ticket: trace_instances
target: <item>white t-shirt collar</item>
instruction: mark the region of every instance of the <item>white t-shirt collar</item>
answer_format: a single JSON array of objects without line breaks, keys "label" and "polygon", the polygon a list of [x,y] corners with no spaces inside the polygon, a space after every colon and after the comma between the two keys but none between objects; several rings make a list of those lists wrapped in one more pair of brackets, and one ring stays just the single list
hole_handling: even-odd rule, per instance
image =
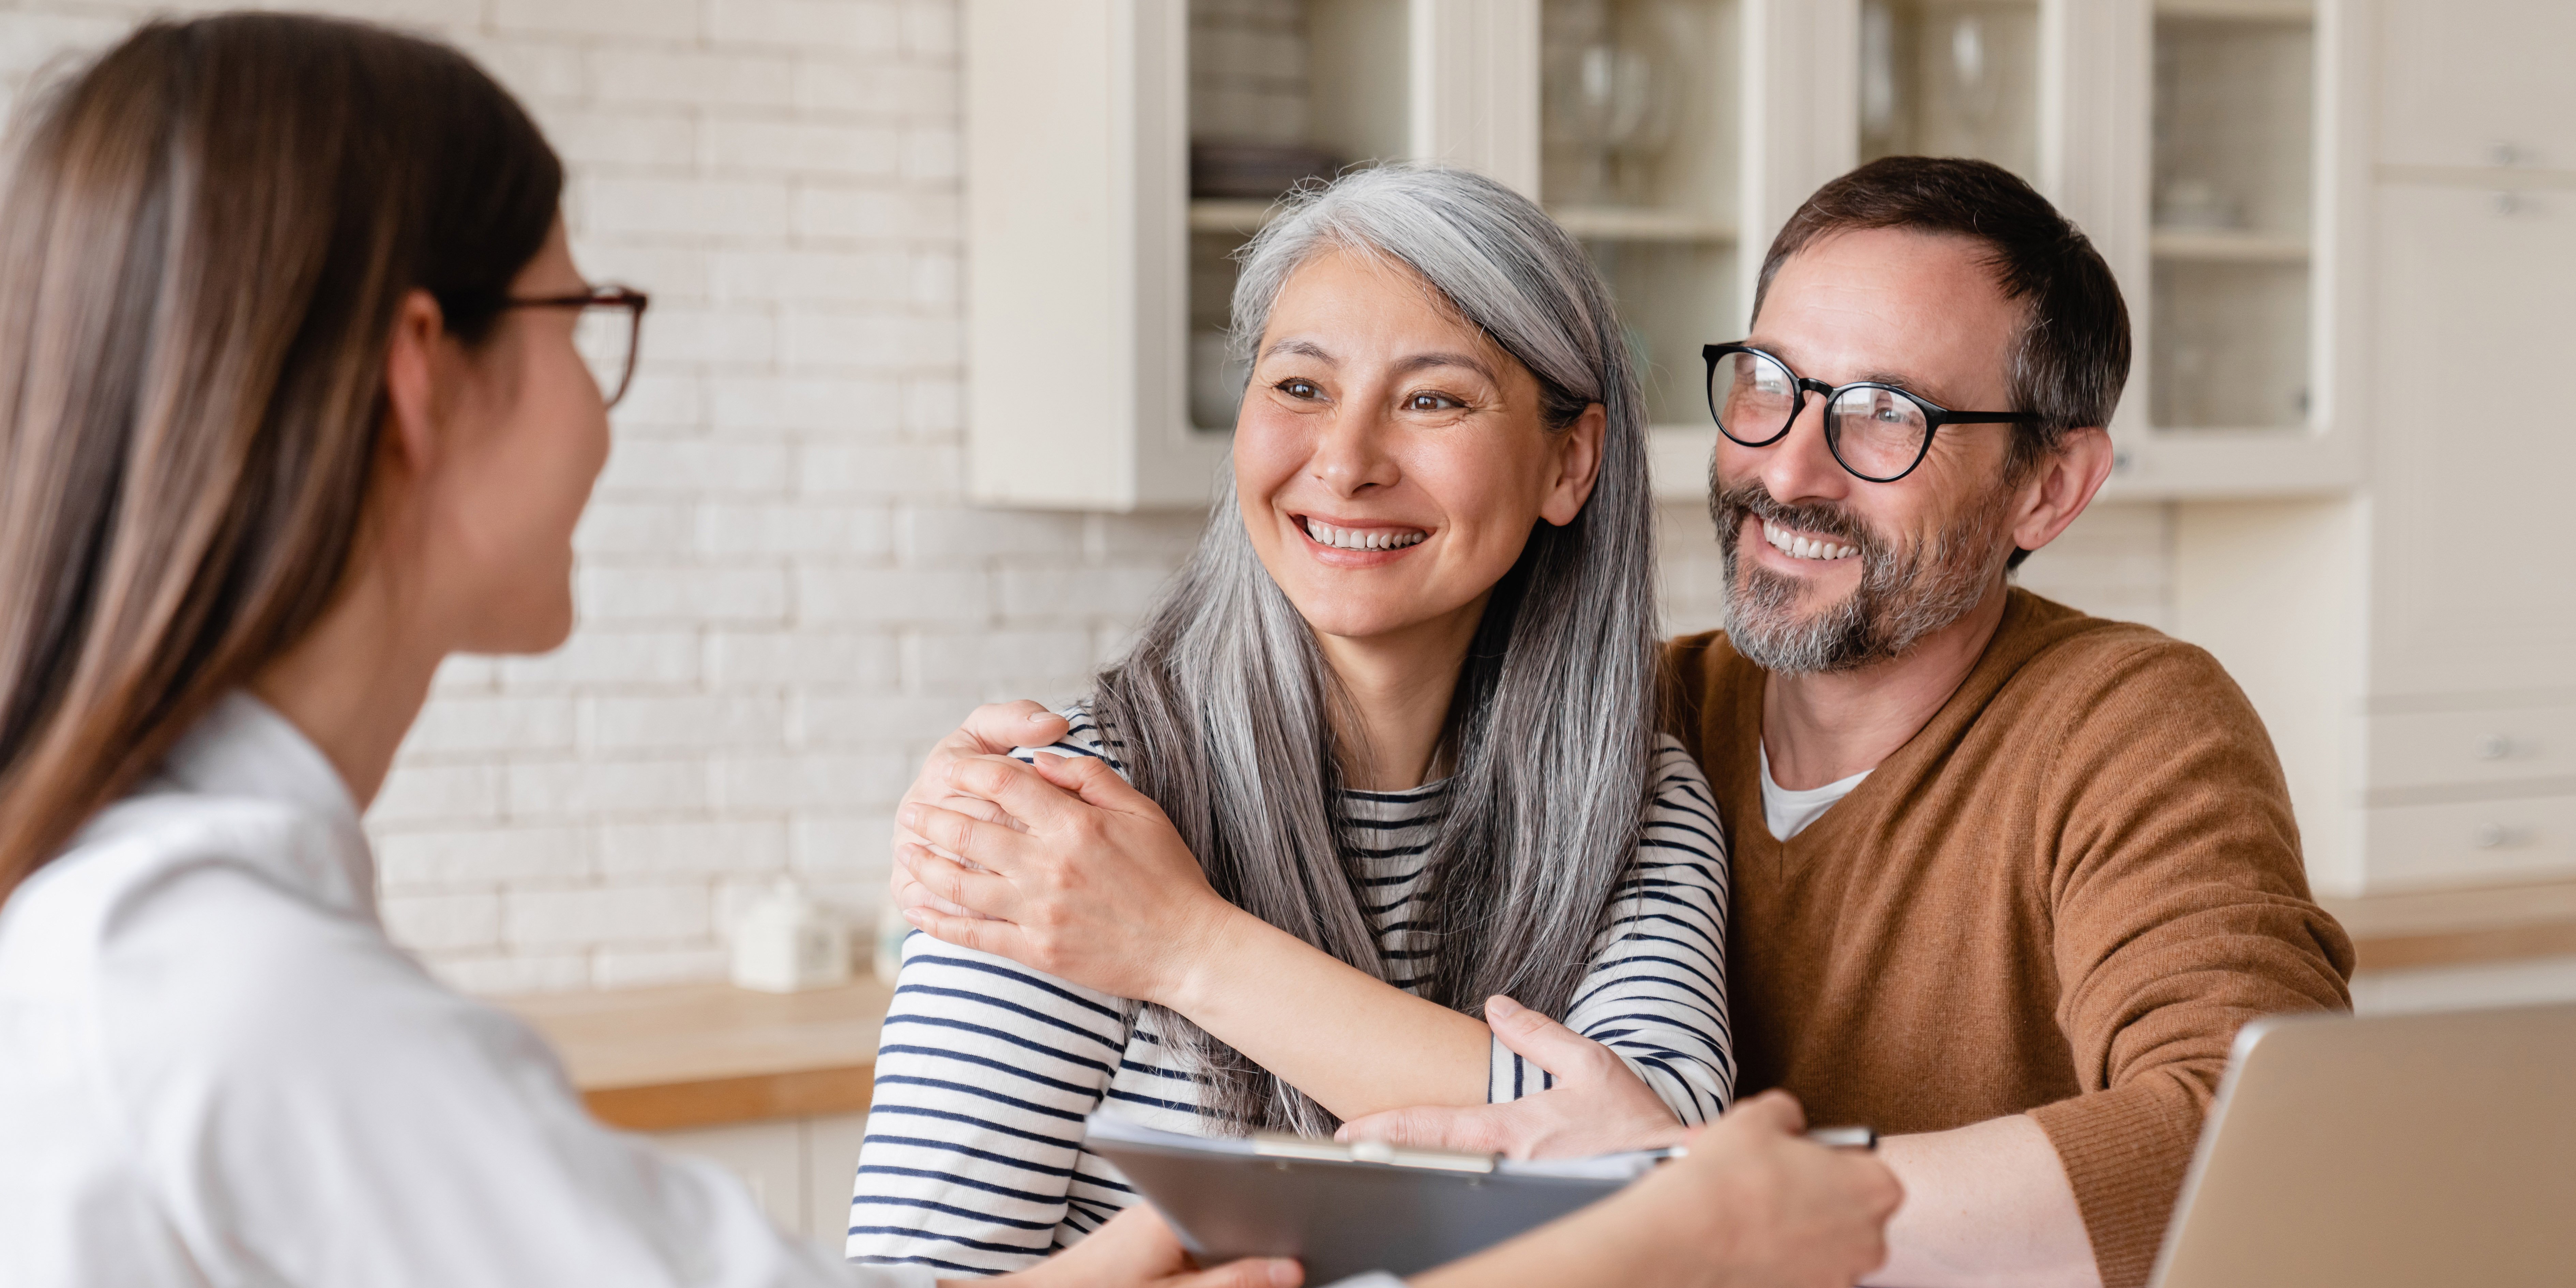
[{"label": "white t-shirt collar", "polygon": [[1866,770],[1816,788],[1792,791],[1778,786],[1769,767],[1767,747],[1758,744],[1765,823],[1774,840],[1785,841],[1797,835],[1867,778],[1872,771]]}]

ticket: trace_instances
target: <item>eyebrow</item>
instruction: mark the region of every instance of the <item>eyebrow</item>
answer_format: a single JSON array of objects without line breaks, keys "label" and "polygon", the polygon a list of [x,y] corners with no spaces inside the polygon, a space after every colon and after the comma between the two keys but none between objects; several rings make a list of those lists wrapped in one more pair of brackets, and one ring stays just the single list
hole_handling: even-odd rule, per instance
[{"label": "eyebrow", "polygon": [[1333,365],[1338,365],[1338,360],[1320,345],[1308,340],[1289,338],[1274,343],[1265,353],[1264,357],[1288,354],[1308,357]]},{"label": "eyebrow", "polygon": [[1445,352],[1434,352],[1410,356],[1393,364],[1392,370],[1398,374],[1406,374],[1438,367],[1458,367],[1473,371],[1490,381],[1497,381],[1495,374],[1485,362],[1469,354]]},{"label": "eyebrow", "polygon": [[[1489,364],[1470,354],[1436,351],[1408,356],[1392,364],[1391,370],[1398,375],[1406,375],[1419,371],[1442,367],[1456,367],[1474,371],[1489,381],[1499,381]],[[1285,354],[1309,357],[1333,365],[1338,365],[1338,360],[1320,345],[1313,341],[1291,338],[1274,343],[1266,352],[1265,357]]]}]

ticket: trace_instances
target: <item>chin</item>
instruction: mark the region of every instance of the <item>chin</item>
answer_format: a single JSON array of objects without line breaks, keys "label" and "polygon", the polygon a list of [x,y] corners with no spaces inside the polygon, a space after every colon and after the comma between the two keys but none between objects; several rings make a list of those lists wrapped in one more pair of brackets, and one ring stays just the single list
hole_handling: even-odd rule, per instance
[{"label": "chin", "polygon": [[484,630],[477,631],[465,651],[479,654],[513,656],[549,653],[563,646],[569,639],[576,625],[576,614],[568,592],[557,602],[538,607],[522,606],[489,622]]}]

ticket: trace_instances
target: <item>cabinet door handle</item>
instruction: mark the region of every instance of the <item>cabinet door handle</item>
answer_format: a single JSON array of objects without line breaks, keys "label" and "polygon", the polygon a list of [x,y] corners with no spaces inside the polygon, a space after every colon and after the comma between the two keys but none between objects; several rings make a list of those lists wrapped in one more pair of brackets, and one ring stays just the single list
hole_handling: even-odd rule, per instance
[{"label": "cabinet door handle", "polygon": [[2505,847],[2513,838],[2512,832],[2501,823],[2488,822],[2479,824],[2473,829],[2472,840],[2475,847],[2481,849],[2495,849]]},{"label": "cabinet door handle", "polygon": [[2513,740],[2503,733],[2488,733],[2477,741],[2475,755],[2481,760],[2496,761],[2505,759],[2513,753]]},{"label": "cabinet door handle", "polygon": [[2497,141],[2489,147],[2489,157],[2492,164],[2498,167],[2512,167],[2528,163],[2535,159],[2535,152],[2509,141]]}]

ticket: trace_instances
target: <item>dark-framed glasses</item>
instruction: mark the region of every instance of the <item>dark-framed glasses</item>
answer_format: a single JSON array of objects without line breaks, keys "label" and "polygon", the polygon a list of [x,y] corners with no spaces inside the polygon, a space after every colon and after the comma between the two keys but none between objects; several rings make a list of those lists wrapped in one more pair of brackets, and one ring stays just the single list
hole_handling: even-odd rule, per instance
[{"label": "dark-framed glasses", "polygon": [[578,310],[574,333],[575,345],[596,381],[607,406],[616,406],[631,386],[639,344],[641,321],[650,299],[644,292],[617,285],[603,285],[583,294],[505,300],[504,308],[561,308]]},{"label": "dark-framed glasses", "polygon": [[1926,455],[1936,430],[1947,423],[2033,423],[2043,419],[2036,413],[1960,411],[1946,409],[1892,384],[1870,381],[1834,386],[1798,376],[1778,357],[1744,344],[1710,344],[1702,349],[1708,368],[1708,403],[1720,431],[1739,445],[1756,448],[1777,444],[1789,431],[1811,394],[1824,397],[1824,431],[1831,454],[1852,475],[1871,482],[1893,482],[1912,472]]}]

